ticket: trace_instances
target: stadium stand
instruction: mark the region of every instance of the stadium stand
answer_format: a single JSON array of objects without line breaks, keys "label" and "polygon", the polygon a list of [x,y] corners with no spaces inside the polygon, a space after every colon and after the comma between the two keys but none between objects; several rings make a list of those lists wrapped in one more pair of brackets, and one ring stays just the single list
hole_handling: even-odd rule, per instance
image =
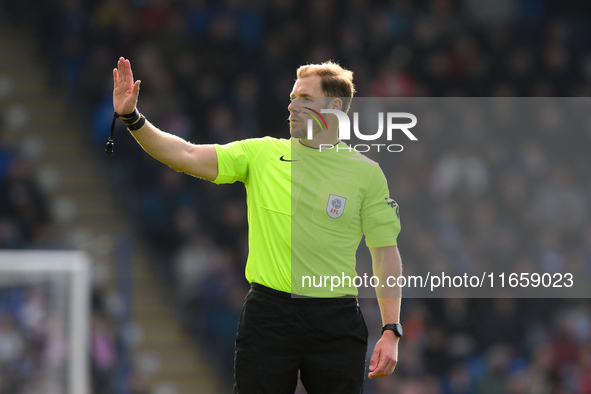
[{"label": "stadium stand", "polygon": [[[196,143],[221,143],[261,135],[286,136],[287,99],[298,65],[332,58],[354,71],[359,96],[443,97],[520,96],[589,96],[591,83],[591,3],[542,0],[294,1],[259,2],[190,0],[103,1],[79,0],[34,2],[25,10],[20,1],[5,1],[5,16],[36,31],[38,52],[45,58],[53,85],[63,89],[88,127],[88,139],[97,150],[103,150],[112,114],[110,73],[120,55],[131,59],[136,77],[143,80],[139,108],[154,124]],[[393,195],[403,209],[403,229],[399,241],[404,263],[442,258],[457,266],[476,256],[537,266],[572,264],[591,269],[591,228],[589,221],[591,186],[588,175],[591,132],[578,132],[576,143],[559,149],[537,134],[523,134],[510,145],[506,136],[484,136],[480,142],[467,139],[448,142],[443,134],[433,147],[420,147],[396,159],[396,181],[390,181]],[[587,299],[499,299],[404,299],[402,316],[406,334],[400,346],[401,362],[393,376],[366,383],[368,394],[397,393],[483,394],[488,393],[591,393],[591,309]],[[119,125],[114,170],[118,190],[152,248],[155,270],[170,293],[185,327],[199,345],[206,346],[222,375],[230,376],[235,328],[247,287],[242,274],[247,250],[244,193],[240,186],[216,186],[176,173],[148,157]],[[0,215],[0,244],[30,244],[48,219],[36,203],[33,216],[20,217],[17,206]],[[7,164],[16,153],[0,126],[0,180],[13,178]],[[463,181],[463,165],[468,151],[481,171],[476,184]],[[368,321],[378,321],[376,301],[362,300]],[[32,198],[39,198],[33,183],[27,189]],[[370,327],[375,342],[379,327]]]}]

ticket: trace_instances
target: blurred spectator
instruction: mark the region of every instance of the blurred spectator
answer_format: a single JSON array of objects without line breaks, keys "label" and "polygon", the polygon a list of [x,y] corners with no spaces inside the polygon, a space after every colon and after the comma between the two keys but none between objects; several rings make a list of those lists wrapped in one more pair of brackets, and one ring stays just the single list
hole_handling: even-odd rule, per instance
[{"label": "blurred spectator", "polygon": [[[48,287],[45,283],[32,285],[4,285],[0,287],[0,392],[25,394],[37,392],[54,392],[48,385],[51,381],[47,378],[53,374],[65,376],[67,363],[67,345],[63,337],[63,329],[56,329],[56,325],[63,316],[49,316],[49,308],[46,302]],[[62,387],[62,382],[54,382],[55,387]]]},{"label": "blurred spectator", "polygon": [[104,318],[99,315],[95,314],[92,316],[90,333],[91,363],[92,380],[96,394],[103,394],[111,393],[113,389],[112,385],[113,375],[116,365],[116,353],[114,341]]},{"label": "blurred spectator", "polygon": [[555,166],[550,173],[548,181],[543,183],[537,194],[537,199],[536,203],[538,211],[537,215],[541,221],[541,225],[551,227],[557,231],[562,232],[570,232],[580,230],[584,224],[588,222],[588,200],[578,186],[573,183],[567,167],[562,166]]},{"label": "blurred spectator", "polygon": [[485,164],[479,156],[464,151],[460,151],[456,153],[449,153],[440,160],[435,166],[433,178],[433,191],[436,196],[443,198],[449,198],[455,195],[462,195],[477,196],[485,191],[488,186],[488,172]]},{"label": "blurred spectator", "polygon": [[10,164],[4,179],[0,184],[0,231],[0,248],[23,248],[31,245],[38,234],[39,229],[50,222],[48,203],[36,182],[32,180],[22,159],[13,159]]}]

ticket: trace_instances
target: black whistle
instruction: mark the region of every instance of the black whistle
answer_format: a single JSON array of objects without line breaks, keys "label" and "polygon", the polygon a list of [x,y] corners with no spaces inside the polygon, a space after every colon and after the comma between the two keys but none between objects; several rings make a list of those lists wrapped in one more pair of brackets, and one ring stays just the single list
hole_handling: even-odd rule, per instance
[{"label": "black whistle", "polygon": [[114,142],[112,138],[109,138],[105,149],[105,154],[109,156],[114,156]]}]

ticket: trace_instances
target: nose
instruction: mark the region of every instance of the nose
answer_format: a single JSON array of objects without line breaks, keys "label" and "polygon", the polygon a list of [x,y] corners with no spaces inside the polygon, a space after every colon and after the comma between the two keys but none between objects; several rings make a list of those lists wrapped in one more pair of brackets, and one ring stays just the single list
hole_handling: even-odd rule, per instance
[{"label": "nose", "polygon": [[288,106],[288,110],[291,112],[299,112],[300,110],[300,106],[297,104],[296,103],[297,99],[293,99]]}]

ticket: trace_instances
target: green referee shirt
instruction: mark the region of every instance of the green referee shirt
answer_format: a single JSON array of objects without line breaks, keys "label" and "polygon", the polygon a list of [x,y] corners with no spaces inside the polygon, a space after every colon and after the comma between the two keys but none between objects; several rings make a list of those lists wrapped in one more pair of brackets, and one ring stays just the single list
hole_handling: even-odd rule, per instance
[{"label": "green referee shirt", "polygon": [[357,275],[355,253],[364,234],[369,247],[394,246],[400,229],[397,204],[390,199],[386,180],[378,164],[353,150],[341,142],[335,147],[321,150],[304,146],[296,139],[279,139],[267,137],[239,141],[224,145],[216,145],[219,175],[213,182],[219,184],[240,181],[244,183],[247,191],[249,234],[249,253],[246,269],[247,280],[281,291],[299,295],[319,297],[335,297],[345,295],[357,295],[357,287],[344,281],[344,286],[331,290],[330,281],[324,286],[325,276],[353,277]]}]

